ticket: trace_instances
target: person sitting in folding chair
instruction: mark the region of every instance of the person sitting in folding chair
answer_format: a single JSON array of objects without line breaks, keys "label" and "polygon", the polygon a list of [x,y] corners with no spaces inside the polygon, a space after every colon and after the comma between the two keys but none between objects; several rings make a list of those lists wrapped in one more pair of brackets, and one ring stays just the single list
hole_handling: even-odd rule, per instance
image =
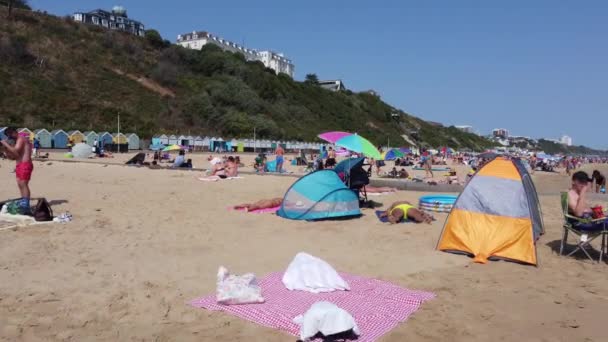
[{"label": "person sitting in folding chair", "polygon": [[564,226],[564,235],[561,243],[560,254],[562,254],[564,246],[566,242],[569,231],[581,237],[577,244],[577,248],[568,254],[568,257],[581,249],[591,261],[593,259],[586,249],[595,238],[602,236],[602,242],[599,261],[601,262],[606,246],[606,217],[600,217],[594,218],[593,211],[587,202],[587,193],[592,180],[585,171],[578,171],[572,175],[572,186],[568,193],[562,194],[562,203],[566,220]]}]

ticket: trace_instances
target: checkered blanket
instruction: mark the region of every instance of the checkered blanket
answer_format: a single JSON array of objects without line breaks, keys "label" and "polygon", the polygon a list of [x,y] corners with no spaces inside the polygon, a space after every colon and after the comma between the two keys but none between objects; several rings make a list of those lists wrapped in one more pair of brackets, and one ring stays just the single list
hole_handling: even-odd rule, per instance
[{"label": "checkered blanket", "polygon": [[313,303],[320,301],[328,301],[349,312],[354,318],[361,331],[361,335],[357,341],[363,342],[374,341],[407,319],[425,301],[434,298],[434,293],[408,290],[387,282],[343,273],[340,274],[350,286],[351,290],[317,294],[300,291],[288,291],[282,283],[282,273],[272,273],[259,280],[266,303],[260,304],[236,305],[229,306],[216,304],[215,294],[192,301],[190,304],[195,307],[216,311],[223,311],[267,327],[283,330],[295,336],[299,336],[299,326],[293,322],[293,318],[306,312]]}]

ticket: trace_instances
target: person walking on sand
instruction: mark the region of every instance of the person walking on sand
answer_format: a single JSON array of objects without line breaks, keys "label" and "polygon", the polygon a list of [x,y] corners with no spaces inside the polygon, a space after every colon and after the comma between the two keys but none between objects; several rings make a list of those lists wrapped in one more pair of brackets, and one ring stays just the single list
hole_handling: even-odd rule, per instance
[{"label": "person walking on sand", "polygon": [[31,192],[30,194],[29,183],[34,167],[31,159],[32,153],[32,147],[28,139],[19,135],[15,127],[9,127],[5,129],[5,136],[15,141],[15,145],[13,146],[4,140],[0,141],[1,146],[4,150],[4,152],[8,158],[16,161],[16,167],[15,171],[17,180],[17,183],[21,196],[19,204],[21,214],[31,214],[30,203]]},{"label": "person walking on sand", "polygon": [[40,147],[40,142],[36,137],[33,141],[33,154],[35,158],[39,157],[39,150],[41,146]]},{"label": "person walking on sand", "polygon": [[276,157],[276,172],[281,173],[283,169],[284,157],[284,153],[285,153],[281,145],[277,143],[277,147],[275,151]]}]

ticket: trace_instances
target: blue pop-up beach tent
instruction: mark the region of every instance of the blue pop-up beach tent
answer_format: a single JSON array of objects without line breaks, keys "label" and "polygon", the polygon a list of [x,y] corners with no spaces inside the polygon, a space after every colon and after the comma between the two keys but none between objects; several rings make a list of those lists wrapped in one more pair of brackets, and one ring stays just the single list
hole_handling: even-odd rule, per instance
[{"label": "blue pop-up beach tent", "polygon": [[296,220],[313,220],[350,217],[362,215],[359,208],[359,199],[356,193],[345,186],[343,182],[333,170],[320,170],[304,176],[295,182],[288,190],[285,195],[280,209],[278,210],[277,215],[281,217]]}]

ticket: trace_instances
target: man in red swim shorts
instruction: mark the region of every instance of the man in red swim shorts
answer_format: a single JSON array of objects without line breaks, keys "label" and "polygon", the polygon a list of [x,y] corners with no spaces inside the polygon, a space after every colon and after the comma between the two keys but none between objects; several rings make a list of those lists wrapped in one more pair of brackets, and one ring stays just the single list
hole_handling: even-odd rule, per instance
[{"label": "man in red swim shorts", "polygon": [[7,138],[15,141],[14,147],[5,140],[0,141],[1,146],[8,158],[12,159],[16,161],[16,172],[17,184],[21,194],[20,207],[22,214],[31,214],[30,205],[30,194],[29,183],[33,170],[33,164],[31,160],[32,150],[32,146],[27,138],[19,135],[16,128],[12,127],[6,128],[4,133]]}]

